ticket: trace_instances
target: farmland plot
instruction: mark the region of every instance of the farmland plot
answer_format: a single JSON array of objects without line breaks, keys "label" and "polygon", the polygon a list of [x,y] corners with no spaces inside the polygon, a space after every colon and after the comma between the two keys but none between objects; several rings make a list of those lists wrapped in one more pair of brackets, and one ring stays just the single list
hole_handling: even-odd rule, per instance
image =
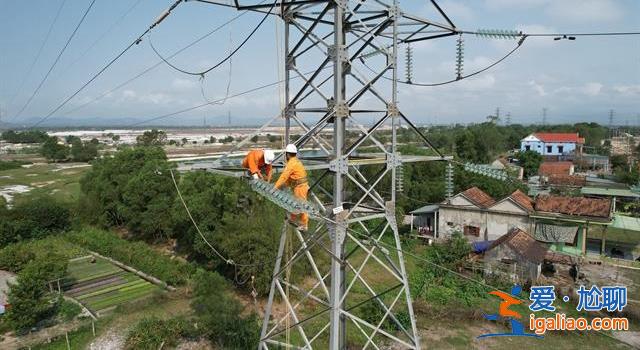
[{"label": "farmland plot", "polygon": [[162,289],[130,272],[124,270],[103,259],[88,257],[69,262],[68,273],[63,284],[65,294],[74,298],[79,301],[92,311],[96,312],[146,297]]}]

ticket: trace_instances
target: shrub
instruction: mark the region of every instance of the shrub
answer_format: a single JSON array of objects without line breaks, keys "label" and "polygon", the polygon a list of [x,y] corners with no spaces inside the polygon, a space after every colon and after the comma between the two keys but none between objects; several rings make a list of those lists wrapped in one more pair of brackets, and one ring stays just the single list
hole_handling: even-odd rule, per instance
[{"label": "shrub", "polygon": [[22,165],[29,164],[29,162],[14,160],[10,160],[12,161],[0,161],[0,171],[20,168]]},{"label": "shrub", "polygon": [[8,210],[0,210],[0,248],[10,243],[33,238],[43,238],[49,235],[63,231],[69,228],[71,213],[69,209],[52,198],[53,197],[43,196],[20,202],[12,209]]},{"label": "shrub", "polygon": [[181,262],[162,255],[155,251],[148,245],[142,242],[132,242],[119,238],[113,233],[97,229],[87,228],[80,231],[73,231],[65,234],[64,238],[71,242],[89,250],[94,251],[124,263],[160,279],[172,285],[179,285],[183,284],[187,281],[194,270],[193,266],[187,263]]},{"label": "shrub", "polygon": [[168,348],[175,346],[180,338],[187,337],[191,337],[196,334],[196,330],[190,323],[183,319],[179,318],[163,320],[153,317],[146,318],[137,323],[128,334],[125,344],[125,349],[144,349],[155,350],[161,347]]},{"label": "shrub", "polygon": [[257,347],[259,340],[259,323],[257,315],[253,313],[242,317],[243,306],[229,293],[227,282],[217,273],[200,270],[196,274],[194,280],[194,298],[192,302],[192,307],[205,336],[214,343],[225,349],[251,349]]},{"label": "shrub", "polygon": [[58,313],[64,321],[70,321],[82,312],[82,308],[77,304],[67,300],[62,300],[59,305],[58,309]]},{"label": "shrub", "polygon": [[63,277],[66,272],[68,261],[63,255],[50,252],[27,263],[18,275],[16,284],[9,284],[10,288],[7,300],[11,306],[6,315],[9,325],[15,330],[19,332],[23,332],[54,315],[59,300],[48,295],[45,286],[49,281]]}]

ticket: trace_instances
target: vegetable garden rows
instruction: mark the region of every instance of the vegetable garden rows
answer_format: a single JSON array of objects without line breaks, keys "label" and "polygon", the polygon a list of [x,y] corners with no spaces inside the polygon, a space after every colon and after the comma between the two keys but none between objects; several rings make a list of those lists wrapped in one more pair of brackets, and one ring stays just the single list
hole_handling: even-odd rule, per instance
[{"label": "vegetable garden rows", "polygon": [[67,277],[63,281],[62,286],[66,295],[74,298],[79,301],[92,311],[96,312],[148,296],[161,289],[157,286],[133,274],[118,267],[103,259],[88,256],[88,257],[69,262]]}]

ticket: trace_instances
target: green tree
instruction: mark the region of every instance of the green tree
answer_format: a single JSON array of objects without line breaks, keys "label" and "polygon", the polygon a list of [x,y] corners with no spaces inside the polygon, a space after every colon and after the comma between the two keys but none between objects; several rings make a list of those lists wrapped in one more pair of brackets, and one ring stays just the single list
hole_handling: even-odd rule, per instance
[{"label": "green tree", "polygon": [[80,207],[83,214],[88,221],[106,226],[125,226],[133,236],[140,238],[165,237],[169,234],[172,223],[171,216],[167,214],[173,205],[175,197],[175,191],[169,170],[176,166],[169,163],[163,150],[158,147],[138,147],[121,150],[111,158],[103,158],[98,160],[93,164],[92,168],[80,181],[82,195],[80,201]]},{"label": "green tree", "polygon": [[69,209],[48,196],[39,196],[18,202],[12,209],[0,209],[0,247],[3,247],[10,243],[33,238],[42,238],[46,236],[64,231],[69,228],[71,213]]},{"label": "green tree", "polygon": [[46,141],[49,137],[47,133],[43,131],[29,130],[21,132],[17,132],[12,130],[7,130],[0,135],[0,139],[4,140],[10,143],[41,143]]},{"label": "green tree", "polygon": [[50,161],[59,161],[67,159],[69,155],[69,147],[63,144],[59,144],[57,137],[49,137],[42,145],[40,149],[40,154]]},{"label": "green tree", "polygon": [[8,323],[13,329],[19,332],[27,330],[53,315],[56,309],[57,301],[54,297],[47,294],[46,286],[48,282],[62,277],[66,272],[68,261],[65,257],[52,252],[49,252],[46,256],[33,260],[27,264],[23,270],[19,273],[15,284],[10,284],[10,289],[8,295],[8,302],[11,306],[6,315]]},{"label": "green tree", "polygon": [[71,156],[74,161],[81,162],[87,162],[96,158],[98,154],[98,147],[96,142],[83,142],[78,138],[71,141]]},{"label": "green tree", "polygon": [[257,315],[253,312],[243,317],[243,307],[229,292],[227,282],[218,274],[199,270],[194,277],[194,297],[191,305],[197,318],[199,327],[203,330],[204,335],[214,344],[219,344],[222,349],[251,349],[257,347],[259,339],[259,323]]},{"label": "green tree", "polygon": [[137,145],[142,146],[161,146],[165,144],[167,139],[167,136],[165,132],[157,129],[153,129],[149,131],[145,131],[142,135],[139,135],[136,139]]},{"label": "green tree", "polygon": [[519,164],[523,167],[524,171],[525,177],[535,176],[538,172],[538,170],[544,159],[542,155],[535,151],[530,150],[522,152],[518,153],[518,158]]},{"label": "green tree", "polygon": [[238,273],[243,279],[255,276],[255,286],[259,293],[267,293],[272,273],[261,264],[270,264],[275,257],[276,245],[283,223],[284,211],[257,195],[244,183],[236,179],[203,172],[193,172],[185,175],[180,184],[181,193],[202,233],[224,256],[251,266],[239,266],[236,270],[221,260],[201,238],[187,215],[181,201],[176,201],[173,208],[174,224],[173,230],[180,246],[198,260],[218,269],[232,278]]}]

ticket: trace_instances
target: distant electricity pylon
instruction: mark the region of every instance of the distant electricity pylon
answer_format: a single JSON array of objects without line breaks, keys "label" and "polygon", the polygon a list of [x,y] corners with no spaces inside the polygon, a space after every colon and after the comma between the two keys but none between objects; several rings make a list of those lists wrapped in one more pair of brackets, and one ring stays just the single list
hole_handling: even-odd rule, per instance
[{"label": "distant electricity pylon", "polygon": [[[403,163],[452,160],[435,149],[426,137],[398,107],[399,54],[401,45],[455,35],[459,31],[434,0],[429,14],[437,17],[434,21],[401,10],[396,0],[276,0],[247,5],[235,0],[235,8],[278,16],[284,23],[283,62],[285,108],[260,131],[281,120],[285,126],[284,142],[296,144],[298,148],[315,148],[314,155],[299,155],[310,173],[311,201],[323,209],[315,220],[315,228],[305,235],[294,229],[284,229],[281,236],[261,332],[260,349],[282,348],[343,350],[356,341],[363,348],[388,348],[421,349],[396,218],[396,190],[403,187],[400,178]],[[397,136],[401,120],[434,152],[428,156],[400,155]],[[209,170],[230,174],[221,161]],[[379,244],[385,239],[396,249],[388,249]],[[248,143],[246,138],[234,145],[234,150]],[[375,123],[366,128],[361,121],[369,121],[372,116]],[[294,127],[304,133],[299,136],[291,134]],[[316,70],[309,75],[301,74],[311,67]],[[282,166],[281,154],[276,160],[276,167]],[[381,139],[390,131],[390,141]],[[285,309],[276,312],[276,302]],[[349,122],[355,130],[346,130]]]},{"label": "distant electricity pylon", "polygon": [[548,110],[546,107],[542,109],[542,125],[545,126],[547,125],[547,114]]}]

